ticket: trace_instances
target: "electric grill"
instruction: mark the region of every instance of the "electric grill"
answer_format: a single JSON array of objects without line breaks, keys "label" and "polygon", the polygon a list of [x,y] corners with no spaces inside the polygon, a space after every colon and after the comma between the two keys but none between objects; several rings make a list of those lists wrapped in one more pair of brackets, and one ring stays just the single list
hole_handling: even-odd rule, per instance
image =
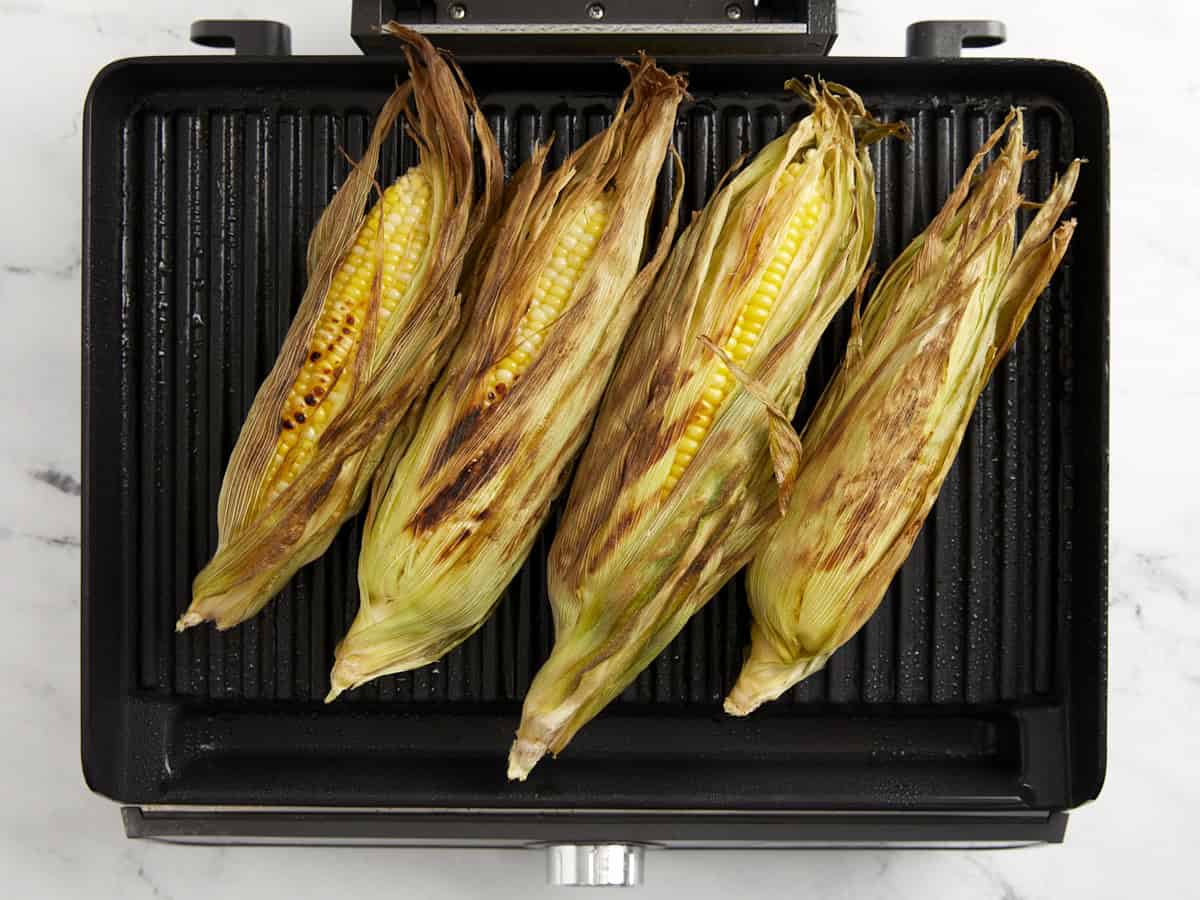
[{"label": "electric grill", "polygon": [[[196,22],[194,41],[236,49],[234,56],[132,58],[107,67],[94,82],[84,115],[82,761],[90,788],[121,803],[127,835],[184,841],[369,843],[553,847],[551,876],[558,882],[628,883],[640,877],[641,847],[985,846],[1063,840],[1068,810],[1097,796],[1104,776],[1107,571],[1108,130],[1104,91],[1087,71],[1059,61],[957,58],[961,47],[1002,41],[998,22],[923,22],[909,28],[909,59],[833,59],[834,2],[632,2],[360,2],[353,3],[352,32],[366,57],[290,57],[289,29],[274,22]],[[526,688],[552,643],[544,570],[553,521],[483,630],[434,666],[378,680],[324,707],[332,651],[356,610],[357,522],[259,616],[231,632],[173,630],[195,574],[216,546],[216,500],[226,460],[256,389],[271,365],[303,288],[306,239],[323,208],[365,146],[373,114],[404,71],[395,47],[374,29],[391,18],[417,27],[459,57],[498,138],[510,174],[551,133],[553,165],[606,123],[626,77],[610,58],[642,48],[689,73],[693,99],[680,110],[675,143],[686,164],[685,213],[700,208],[729,164],[775,137],[804,110],[782,90],[785,78],[815,74],[853,86],[880,118],[906,120],[913,140],[872,147],[879,196],[875,267],[884,268],[933,217],[975,150],[1013,104],[1026,108],[1027,141],[1040,155],[1026,170],[1024,193],[1036,201],[1073,156],[1088,158],[1073,207],[1080,224],[1066,261],[980,402],[956,464],[910,557],[871,623],[818,674],[744,721],[724,716],[719,703],[737,674],[750,623],[740,578],[733,580],[614,704],[523,785],[505,781],[504,758]],[[800,423],[842,354],[849,330],[847,310],[832,326],[814,362]],[[389,180],[417,159],[412,140],[399,133],[384,150],[380,178]]]}]

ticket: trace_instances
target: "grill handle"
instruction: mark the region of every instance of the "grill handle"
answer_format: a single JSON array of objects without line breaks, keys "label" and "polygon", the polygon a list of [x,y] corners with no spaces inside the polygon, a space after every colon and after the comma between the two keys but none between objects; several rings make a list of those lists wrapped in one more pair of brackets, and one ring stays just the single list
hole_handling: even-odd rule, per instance
[{"label": "grill handle", "polygon": [[547,873],[548,883],[553,886],[625,887],[633,887],[641,884],[643,867],[644,847],[633,844],[554,844],[547,847]]}]

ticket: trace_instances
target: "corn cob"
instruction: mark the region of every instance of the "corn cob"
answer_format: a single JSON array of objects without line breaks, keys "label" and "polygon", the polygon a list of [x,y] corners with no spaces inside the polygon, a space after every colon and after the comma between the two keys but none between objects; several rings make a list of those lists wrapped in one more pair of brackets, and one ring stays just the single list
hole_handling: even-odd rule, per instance
[{"label": "corn cob", "polygon": [[[479,628],[524,560],[586,436],[626,332],[670,244],[667,237],[639,274],[656,185],[686,86],[644,59],[628,65],[633,76],[610,126],[570,156],[554,174],[542,174],[548,145],[538,149],[510,186],[504,212],[471,289],[472,321],[433,393],[411,446],[391,448],[373,493],[359,565],[360,610],[337,651],[328,699],[379,675],[412,669],[439,658]],[[674,233],[679,190],[665,233]]]},{"label": "corn cob", "polygon": [[[1070,199],[1080,165],[1072,162],[1014,251],[1015,214],[1022,201],[1018,188],[1025,158],[1020,114],[1015,110],[979,153],[939,214],[887,271],[852,336],[849,351],[804,431],[805,452],[788,512],[762,546],[749,569],[747,588],[754,617],[749,655],[724,707],[728,713],[743,716],[814,672],[865,623],[878,606],[894,574],[906,558],[952,464],[977,399],[1061,260],[1075,228],[1072,220],[1054,227]],[[1007,146],[976,183],[971,178],[1007,128]]]},{"label": "corn cob", "polygon": [[[214,557],[194,580],[192,602],[176,626],[180,630],[210,619],[222,630],[253,616],[303,566],[325,551],[341,524],[362,506],[373,474],[394,431],[401,442],[411,432],[413,415],[452,345],[461,320],[456,286],[468,246],[496,203],[502,179],[498,148],[460,73],[421,36],[400,26],[388,27],[403,43],[411,79],[392,94],[378,116],[368,148],[318,222],[308,248],[309,284],[272,370],[257,393],[226,470],[218,506],[219,543]],[[385,190],[364,220],[362,211],[372,189],[381,146],[402,113],[420,146],[420,162]],[[476,201],[471,129],[473,118],[483,163],[483,191]]]},{"label": "corn cob", "polygon": [[547,749],[557,754],[576,732],[628,684],[748,558],[753,541],[779,516],[799,453],[789,420],[800,398],[806,366],[823,330],[865,268],[873,240],[875,186],[865,143],[896,130],[870,120],[856,94],[836,84],[788,84],[812,103],[812,113],[766,147],[718,192],[682,236],[656,283],[616,372],[582,461],[549,560],[549,589],[557,626],[554,651],[531,685],[509,761],[509,778],[523,779]]}]

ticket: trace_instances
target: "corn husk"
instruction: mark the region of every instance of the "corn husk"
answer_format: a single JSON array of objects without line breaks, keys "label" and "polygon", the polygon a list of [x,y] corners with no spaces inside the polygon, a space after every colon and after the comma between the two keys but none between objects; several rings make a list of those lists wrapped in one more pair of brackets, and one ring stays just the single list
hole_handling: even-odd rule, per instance
[{"label": "corn husk", "polygon": [[[1080,162],[1070,165],[1014,251],[1015,215],[1023,201],[1018,187],[1026,158],[1020,113],[1015,110],[984,145],[937,217],[888,269],[852,335],[846,358],[822,398],[802,436],[805,449],[788,512],[755,557],[747,577],[753,620],[749,656],[724,706],[731,714],[744,715],[819,669],[870,617],[908,554],[953,461],[976,402],[1064,255],[1076,224],[1072,220],[1055,226],[1073,193]],[[977,181],[972,178],[1007,128],[1008,139],[1001,153]]]},{"label": "corn husk", "polygon": [[[641,269],[657,180],[674,130],[677,106],[685,95],[685,84],[645,59],[628,65],[632,78],[610,126],[569,157],[556,172],[542,171],[549,144],[539,148],[510,185],[505,209],[470,292],[474,317],[432,396],[411,446],[390,449],[372,498],[359,565],[360,610],[337,651],[329,697],[380,675],[412,669],[438,659],[480,627],[525,559],[587,435],[625,334],[670,244],[665,239],[647,265]],[[561,315],[542,330],[543,345],[527,371],[497,403],[486,397],[486,376],[514,345],[516,331],[558,240],[575,218],[605,191],[612,193],[609,220]],[[666,232],[673,234],[679,190]]]},{"label": "corn husk", "polygon": [[[320,218],[311,237],[307,253],[308,285],[274,366],[257,393],[226,469],[218,505],[219,543],[214,557],[194,579],[192,603],[177,625],[180,630],[209,619],[225,630],[256,614],[299,568],[324,553],[344,521],[361,509],[373,474],[394,434],[401,443],[411,434],[416,410],[453,345],[461,323],[458,281],[472,239],[490,218],[500,194],[503,177],[497,144],[459,70],[416,32],[391,24],[387,30],[401,41],[411,78],[393,92],[379,113],[367,150]],[[259,495],[280,431],[279,411],[307,357],[311,336],[323,310],[332,276],[355,243],[372,191],[381,148],[401,116],[420,149],[421,164],[433,183],[431,234],[418,274],[418,285],[376,334],[381,283],[377,276],[368,306],[363,341],[345,377],[353,379],[350,397],[322,434],[312,461],[275,503],[263,504]],[[482,162],[482,189],[477,199],[472,123]]]},{"label": "corn husk", "polygon": [[[896,130],[869,119],[857,94],[835,84],[788,85],[811,102],[813,112],[767,146],[719,191],[684,233],[654,287],[636,331],[624,353],[580,466],[549,560],[549,589],[555,617],[555,647],[531,686],[509,760],[509,778],[523,779],[547,750],[556,753],[653,659],[747,558],[756,539],[781,515],[800,453],[790,420],[802,393],[804,373],[820,335],[859,279],[871,251],[875,213],[873,174],[865,144]],[[752,355],[739,367],[720,350],[783,237],[786,223],[815,195],[819,191],[829,203],[804,250],[792,262]],[[668,490],[664,490],[677,445],[720,357],[738,378],[682,477]],[[801,174],[786,188],[779,188],[785,168],[801,160]]]}]

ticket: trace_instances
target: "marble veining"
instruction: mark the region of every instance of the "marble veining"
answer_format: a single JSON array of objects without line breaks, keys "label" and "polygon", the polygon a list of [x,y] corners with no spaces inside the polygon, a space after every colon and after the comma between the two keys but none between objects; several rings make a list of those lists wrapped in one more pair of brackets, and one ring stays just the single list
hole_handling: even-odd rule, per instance
[{"label": "marble veining", "polygon": [[0,265],[0,270],[7,274],[19,276],[39,276],[59,280],[66,280],[77,281],[81,263],[78,257],[66,265],[56,267],[33,266],[8,263]]},{"label": "marble veining", "polygon": [[77,497],[81,495],[82,486],[79,480],[72,475],[52,468],[31,472],[32,477],[36,480],[49,485],[63,493]]},{"label": "marble veining", "polygon": [[[1200,756],[1200,509],[1195,472],[1200,306],[1196,301],[1200,210],[1191,176],[1200,157],[1200,85],[1193,66],[1200,14],[1194,4],[1163,4],[958,0],[913,0],[903,3],[851,3],[840,6],[839,55],[887,55],[902,52],[904,25],[921,18],[1006,16],[1010,42],[987,55],[1066,58],[1090,68],[1107,88],[1112,108],[1112,470],[1109,753],[1108,782],[1098,801],[1073,813],[1065,846],[1003,851],[651,852],[642,897],[811,896],[826,898],[1095,898],[1189,894],[1200,796],[1194,761]],[[125,841],[115,806],[86,792],[79,766],[80,238],[81,109],[88,84],[103,64],[125,56],[198,52],[184,45],[189,21],[199,17],[283,18],[293,26],[296,52],[351,52],[348,1],[318,0],[129,4],[116,0],[0,1],[0,116],[6,139],[0,186],[8,213],[0,221],[0,359],[5,360],[4,427],[0,429],[0,592],[5,604],[0,640],[0,706],[6,713],[0,752],[0,873],[6,896],[160,898],[350,896],[549,897],[539,852],[492,851],[178,847]]]}]

